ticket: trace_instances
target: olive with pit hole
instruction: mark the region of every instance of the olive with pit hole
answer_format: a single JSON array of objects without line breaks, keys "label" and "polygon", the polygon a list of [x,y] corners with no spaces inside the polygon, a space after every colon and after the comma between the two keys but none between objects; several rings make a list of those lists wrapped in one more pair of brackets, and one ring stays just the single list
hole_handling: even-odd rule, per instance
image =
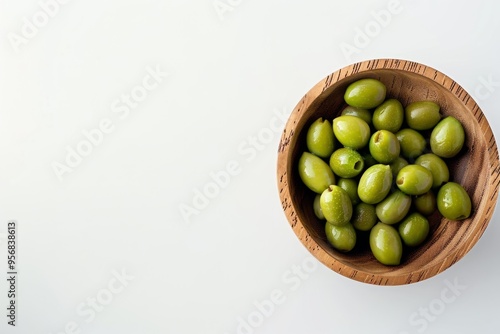
[{"label": "olive with pit hole", "polygon": [[384,164],[388,164],[392,163],[395,159],[399,157],[400,151],[400,144],[395,134],[387,130],[377,130],[371,137],[369,143],[369,150],[374,159],[380,163]]},{"label": "olive with pit hole", "polygon": [[330,156],[329,164],[334,173],[339,176],[343,178],[351,178],[356,176],[363,170],[364,166],[364,161],[361,155],[356,150],[346,147],[337,150]]},{"label": "olive with pit hole", "polygon": [[427,192],[431,189],[433,182],[432,174],[428,169],[422,166],[414,164],[410,164],[402,168],[399,172],[396,179],[396,184],[399,189],[405,193],[409,195],[421,195]]}]

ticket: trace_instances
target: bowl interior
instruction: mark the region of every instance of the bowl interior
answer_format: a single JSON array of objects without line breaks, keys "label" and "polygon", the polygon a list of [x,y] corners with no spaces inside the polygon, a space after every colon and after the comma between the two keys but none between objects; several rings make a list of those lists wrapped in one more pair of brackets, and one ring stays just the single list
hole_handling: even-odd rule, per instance
[{"label": "bowl interior", "polygon": [[[304,245],[323,263],[339,273],[357,280],[378,284],[400,284],[416,282],[436,274],[449,267],[467,253],[484,231],[495,205],[498,182],[493,184],[489,151],[494,150],[492,154],[498,156],[493,135],[487,137],[486,133],[491,130],[482,113],[475,103],[469,103],[470,96],[463,90],[468,100],[459,99],[455,88],[464,90],[460,87],[444,87],[442,82],[436,82],[434,78],[410,71],[398,69],[374,69],[357,73],[341,78],[341,72],[333,73],[338,76],[334,83],[328,82],[329,78],[315,86],[296,107],[282,138],[281,149],[284,141],[287,148],[285,156],[278,158],[285,161],[287,184],[291,210],[284,209],[295,232]],[[442,217],[437,213],[429,218],[431,228],[430,235],[423,245],[410,250],[406,248],[400,266],[386,266],[379,263],[372,255],[368,245],[368,233],[358,233],[358,240],[355,249],[348,253],[339,252],[330,246],[324,233],[324,222],[317,219],[312,209],[312,205],[315,194],[304,186],[298,174],[297,168],[298,160],[302,152],[307,150],[305,143],[306,132],[310,124],[319,117],[331,120],[338,115],[346,105],[343,98],[345,90],[349,84],[361,78],[374,78],[384,83],[387,88],[387,98],[396,98],[405,106],[413,101],[430,100],[437,102],[440,106],[442,115],[452,115],[463,124],[466,134],[464,148],[458,157],[446,160],[450,169],[450,180],[462,184],[470,196],[473,204],[473,211],[470,217],[463,221],[450,221]],[[495,187],[493,193],[490,187]],[[488,195],[494,193],[494,198]]]}]

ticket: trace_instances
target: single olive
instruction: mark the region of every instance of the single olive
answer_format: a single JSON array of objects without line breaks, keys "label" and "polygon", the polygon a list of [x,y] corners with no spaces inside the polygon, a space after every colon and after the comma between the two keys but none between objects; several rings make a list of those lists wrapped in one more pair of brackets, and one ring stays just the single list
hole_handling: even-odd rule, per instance
[{"label": "single olive", "polygon": [[411,164],[402,168],[399,172],[396,179],[396,184],[399,189],[405,193],[409,195],[421,195],[427,192],[431,189],[433,182],[432,173],[426,168],[419,165]]},{"label": "single olive", "polygon": [[364,166],[364,160],[360,154],[355,150],[348,147],[344,147],[337,150],[330,156],[329,164],[334,173],[339,176],[343,178],[351,178],[356,176],[363,170]]},{"label": "single olive", "polygon": [[439,122],[441,117],[440,113],[440,109],[439,105],[432,101],[417,101],[410,104],[406,106],[405,111],[405,118],[407,123],[410,128],[417,130],[426,130],[431,129]]},{"label": "single olive", "polygon": [[421,244],[427,237],[430,229],[428,220],[424,216],[416,212],[409,215],[403,221],[399,226],[398,230],[401,238],[404,244],[411,247],[417,246]]},{"label": "single olive", "polygon": [[337,182],[337,185],[346,191],[350,198],[353,205],[355,205],[360,202],[360,200],[358,194],[357,195],[358,182],[356,179],[350,178],[339,178]]},{"label": "single olive", "polygon": [[358,186],[358,197],[364,202],[370,204],[374,204],[378,203],[384,199],[390,191],[393,178],[392,177],[392,173],[389,165],[377,164],[368,168],[361,176]]},{"label": "single olive", "polygon": [[419,156],[424,152],[426,145],[426,141],[422,134],[415,130],[409,128],[405,128],[397,132],[396,135],[400,143],[401,151],[402,156],[408,159],[413,159]]},{"label": "single olive", "polygon": [[324,214],[323,213],[321,209],[320,203],[320,199],[321,195],[316,193],[313,204],[313,209],[315,214],[317,218],[321,220],[325,220]]},{"label": "single olive", "polygon": [[379,220],[383,223],[391,225],[399,222],[406,216],[409,211],[411,207],[412,200],[410,196],[406,194],[401,191],[397,190],[389,195],[382,201],[376,205],[376,213]]},{"label": "single olive", "polygon": [[344,99],[347,104],[351,106],[356,107],[367,109],[371,109],[376,107],[381,104],[384,100],[386,96],[386,87],[383,83],[375,79],[367,78],[365,79],[361,79],[350,84],[347,88],[344,95]]},{"label": "single olive", "polygon": [[432,173],[433,179],[433,187],[436,188],[449,181],[449,177],[450,175],[448,167],[446,163],[438,156],[432,153],[428,153],[420,156],[416,159],[415,164],[420,165],[428,169]]},{"label": "single olive", "polygon": [[347,224],[350,220],[352,216],[353,208],[352,203],[348,194],[345,190],[340,187],[336,185],[330,185],[321,195],[320,200],[320,204],[321,210],[327,221],[332,224],[338,226]]},{"label": "single olive", "polygon": [[456,118],[449,116],[440,121],[433,129],[430,138],[430,146],[433,153],[444,158],[451,158],[458,154],[464,145],[465,133],[462,125]]},{"label": "single olive", "polygon": [[368,141],[370,137],[370,127],[365,121],[358,117],[347,115],[336,117],[333,121],[333,131],[335,136],[342,145],[355,149],[359,149],[367,145]]},{"label": "single olive", "polygon": [[393,179],[395,180],[399,171],[405,166],[409,165],[408,164],[407,159],[406,161],[403,157],[399,156],[390,164],[390,167],[393,175]]},{"label": "single olive", "polygon": [[329,120],[321,118],[319,118],[314,122],[312,123],[308,130],[306,137],[306,142],[308,150],[312,153],[322,158],[327,158],[333,153],[334,149],[334,135],[333,131],[332,126]]},{"label": "single olive", "polygon": [[351,250],[355,247],[356,243],[356,232],[354,228],[350,222],[346,224],[341,226],[334,225],[328,222],[325,225],[325,231],[327,239],[332,246],[336,249],[343,252],[347,252]]},{"label": "single olive", "polygon": [[460,184],[453,182],[449,182],[440,187],[437,196],[437,207],[442,216],[451,220],[463,220],[469,217],[471,213],[472,206],[470,197],[466,191]]},{"label": "single olive", "polygon": [[416,210],[420,213],[426,216],[428,216],[434,213],[436,209],[436,197],[433,191],[431,190],[426,193],[422,195],[417,196],[413,199],[413,203]]},{"label": "single olive", "polygon": [[398,100],[394,99],[388,99],[376,108],[373,114],[372,119],[373,126],[378,130],[386,130],[390,131],[394,133],[398,131],[401,127],[403,123],[404,117],[404,112],[402,104]]},{"label": "single olive", "polygon": [[369,231],[377,222],[377,217],[375,207],[374,205],[369,204],[361,202],[354,207],[353,211],[353,215],[351,219],[351,222],[355,229],[361,231]]},{"label": "single olive", "polygon": [[319,194],[323,193],[324,190],[330,185],[335,183],[335,177],[333,172],[328,164],[320,158],[308,152],[303,152],[299,160],[298,165],[299,175],[304,184],[311,190]]},{"label": "single olive", "polygon": [[400,265],[403,250],[401,238],[397,230],[392,226],[379,222],[371,229],[369,239],[370,248],[375,258],[381,263],[385,265]]},{"label": "single olive", "polygon": [[369,150],[374,159],[380,163],[388,164],[392,163],[395,159],[399,157],[400,151],[400,144],[395,134],[387,130],[377,130],[371,137],[369,143]]},{"label": "single olive", "polygon": [[372,122],[372,114],[370,111],[366,109],[349,106],[346,106],[341,113],[341,115],[348,115],[358,117],[364,120],[367,124],[371,124]]}]

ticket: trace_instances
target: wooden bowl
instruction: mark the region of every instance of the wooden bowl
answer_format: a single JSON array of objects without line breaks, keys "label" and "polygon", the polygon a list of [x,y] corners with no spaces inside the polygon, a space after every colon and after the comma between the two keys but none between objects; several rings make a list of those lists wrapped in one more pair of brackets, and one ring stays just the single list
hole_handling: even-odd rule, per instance
[{"label": "wooden bowl", "polygon": [[[361,282],[380,285],[399,285],[413,283],[429,278],[445,270],[462,258],[476,243],[486,229],[496,205],[500,175],[498,151],[492,131],[481,109],[466,91],[449,77],[434,69],[418,63],[394,59],[378,59],[352,64],[331,74],[314,86],[300,101],[291,114],[282,135],[278,151],[277,178],[282,207],[293,230],[304,246],[323,264],[342,275]],[[463,124],[466,136],[463,152],[458,157],[447,160],[450,170],[451,180],[462,184],[471,197],[473,210],[470,217],[462,221],[450,221],[436,213],[429,218],[431,227],[429,236],[423,245],[410,250],[405,248],[401,264],[397,266],[386,266],[379,263],[370,252],[367,235],[358,233],[357,245],[353,251],[345,253],[334,250],[328,242],[324,230],[324,223],[316,218],[312,208],[315,194],[304,186],[299,177],[297,167],[300,154],[306,150],[305,137],[309,125],[320,116],[331,121],[346,105],[343,98],[346,87],[351,83],[362,78],[376,78],[387,86],[387,98],[397,98],[404,106],[414,101],[431,100],[440,104],[442,115],[452,115]]]}]

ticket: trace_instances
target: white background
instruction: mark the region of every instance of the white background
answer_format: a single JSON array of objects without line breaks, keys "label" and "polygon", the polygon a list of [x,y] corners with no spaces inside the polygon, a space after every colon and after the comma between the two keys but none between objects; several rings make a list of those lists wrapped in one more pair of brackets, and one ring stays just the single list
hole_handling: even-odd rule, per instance
[{"label": "white background", "polygon": [[[499,212],[495,213],[484,235],[468,255],[446,272],[420,283],[397,287],[369,286],[338,275],[314,260],[294,235],[282,211],[276,186],[276,157],[280,133],[270,130],[273,123],[280,126],[304,93],[330,73],[353,62],[375,58],[400,58],[420,62],[439,70],[456,80],[477,100],[498,138],[500,127],[499,3],[494,1],[404,1],[380,24],[374,18],[387,10],[389,1],[271,1],[221,0],[227,11],[216,10],[213,0],[180,1],[128,0],[69,0],[50,17],[43,13],[38,0],[1,0],[0,5],[0,252],[2,272],[6,272],[6,235],[8,219],[18,220],[18,315],[16,328],[6,325],[7,281],[0,281],[0,333],[204,333],[470,333],[480,328],[485,333],[498,333]],[[83,132],[95,129],[107,118],[113,127],[81,162],[58,178],[53,167],[55,163],[65,164],[68,148],[76,149],[85,139]],[[149,71],[169,72],[127,116],[110,106],[124,94],[138,91]],[[236,171],[212,199],[198,202],[197,212],[183,218],[180,208],[193,205],[197,193],[212,182],[211,174],[226,169],[228,164],[237,164]],[[123,285],[113,278],[122,271],[128,278]],[[372,29],[368,41],[358,37],[363,29]],[[348,55],[340,48],[348,44],[357,49]],[[25,26],[39,19],[34,31]],[[459,290],[450,289],[449,284],[459,284]],[[95,298],[95,310],[88,304]]]}]

